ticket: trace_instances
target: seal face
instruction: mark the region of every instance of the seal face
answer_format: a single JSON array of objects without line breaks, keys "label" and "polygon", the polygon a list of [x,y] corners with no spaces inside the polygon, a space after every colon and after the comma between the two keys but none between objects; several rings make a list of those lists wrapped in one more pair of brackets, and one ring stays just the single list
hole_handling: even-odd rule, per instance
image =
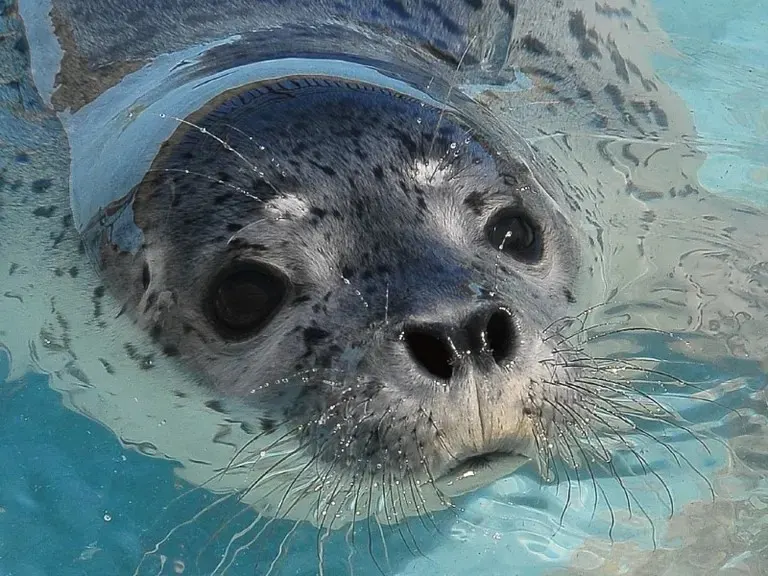
[{"label": "seal face", "polygon": [[101,253],[106,281],[158,343],[221,394],[267,411],[264,431],[282,426],[297,437],[311,459],[356,476],[385,475],[427,482],[487,455],[536,455],[535,433],[543,433],[573,405],[574,389],[558,384],[568,370],[555,340],[546,338],[546,327],[564,315],[576,289],[580,252],[573,226],[555,201],[564,191],[544,188],[526,163],[526,150],[500,146],[491,129],[473,120],[472,112],[435,108],[418,99],[380,87],[327,77],[294,77],[228,92],[182,123],[128,199],[144,242],[135,256],[122,249],[116,235],[105,231]]}]

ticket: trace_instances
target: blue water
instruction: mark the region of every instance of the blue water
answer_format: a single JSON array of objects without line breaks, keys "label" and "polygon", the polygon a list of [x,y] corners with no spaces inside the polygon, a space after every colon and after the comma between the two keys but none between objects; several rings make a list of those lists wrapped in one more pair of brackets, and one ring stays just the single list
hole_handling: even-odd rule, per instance
[{"label": "blue water", "polygon": [[[7,381],[8,361],[0,349],[0,576],[132,574],[145,554],[173,528],[216,499],[213,495],[185,484],[173,475],[175,463],[148,457],[123,447],[110,430],[64,408],[58,394],[49,389],[44,375],[30,373],[17,381]],[[690,105],[708,160],[700,174],[703,183],[714,191],[768,205],[768,70],[768,4],[764,2],[696,2],[666,0],[658,3],[661,19],[684,60],[659,59],[659,71]],[[400,574],[539,574],[569,563],[572,550],[582,545],[582,535],[558,528],[559,505],[566,496],[557,486],[541,486],[531,471],[524,469],[512,479],[459,502],[464,509],[458,521],[450,512],[436,515],[433,526],[412,522],[405,533],[393,531],[385,535],[387,562],[381,540],[359,536],[353,560],[357,574],[375,574],[378,570],[369,553],[382,565]],[[159,574],[161,558],[167,558],[164,574],[208,574],[216,566],[229,538],[256,518],[251,510],[230,502],[213,517],[204,517],[178,531],[143,565],[141,574]],[[766,383],[761,366],[735,361],[729,366],[686,365],[679,368],[687,379],[715,384],[736,376],[744,377],[745,388],[721,401],[727,406],[744,403]],[[292,523],[274,522],[257,545],[237,557],[227,574],[264,574]],[[669,458],[649,447],[654,468],[664,475],[677,505],[707,499],[707,483],[686,471],[677,474]],[[315,574],[317,531],[299,527],[290,543],[289,558],[276,574]],[[705,477],[714,478],[727,461],[726,449],[713,441],[709,453],[681,437],[678,444]],[[723,422],[712,431],[728,438],[724,407],[681,401],[680,408],[689,421]],[[326,545],[326,574],[337,575],[346,569],[348,550],[343,533],[332,535]],[[635,538],[640,549],[652,549],[647,523],[638,512],[639,521],[623,524],[612,536],[618,541]],[[590,494],[585,495],[582,509],[574,505],[563,522],[585,527],[591,516]],[[665,517],[665,500],[647,489],[648,500],[642,502],[651,518]],[[623,500],[620,487],[607,478],[601,480],[612,502]],[[220,540],[208,542],[223,518],[235,518]],[[604,516],[584,529],[603,536],[608,522]],[[657,521],[655,538],[662,542],[664,521]]]}]

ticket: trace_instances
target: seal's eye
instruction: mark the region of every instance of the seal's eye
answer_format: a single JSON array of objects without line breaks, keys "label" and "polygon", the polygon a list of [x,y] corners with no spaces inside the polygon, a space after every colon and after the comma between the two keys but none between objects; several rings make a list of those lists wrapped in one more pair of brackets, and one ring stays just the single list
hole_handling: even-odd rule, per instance
[{"label": "seal's eye", "polygon": [[542,256],[542,245],[540,228],[526,213],[516,210],[502,210],[492,217],[486,226],[486,236],[489,242],[497,249],[522,262],[531,263],[539,262]]},{"label": "seal's eye", "polygon": [[242,340],[254,335],[268,323],[277,311],[284,300],[287,293],[288,284],[285,278],[277,271],[263,264],[238,262],[222,270],[212,284],[206,299],[206,306],[209,317],[214,327],[223,338],[230,340]]}]

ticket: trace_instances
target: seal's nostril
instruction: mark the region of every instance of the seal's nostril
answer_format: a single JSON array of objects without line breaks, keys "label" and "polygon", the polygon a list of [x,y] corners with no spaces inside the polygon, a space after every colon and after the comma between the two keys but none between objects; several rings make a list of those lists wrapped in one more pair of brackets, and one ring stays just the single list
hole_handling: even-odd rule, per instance
[{"label": "seal's nostril", "polygon": [[485,345],[497,364],[501,364],[510,358],[514,350],[515,338],[515,330],[511,315],[508,310],[502,308],[492,313],[489,318],[485,330]]},{"label": "seal's nostril", "polygon": [[451,349],[448,342],[426,331],[417,329],[410,329],[405,332],[404,340],[412,357],[421,367],[434,376],[447,380],[453,375],[453,370]]}]

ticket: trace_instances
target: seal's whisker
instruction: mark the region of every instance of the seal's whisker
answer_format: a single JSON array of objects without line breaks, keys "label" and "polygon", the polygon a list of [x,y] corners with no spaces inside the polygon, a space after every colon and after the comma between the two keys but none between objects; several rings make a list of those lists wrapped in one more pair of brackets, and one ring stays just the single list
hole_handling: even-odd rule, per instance
[{"label": "seal's whisker", "polygon": [[264,202],[261,198],[249,192],[241,187],[217,178],[201,173],[186,169],[163,168],[161,169],[150,169],[146,172],[171,173],[179,173],[203,178],[209,181],[231,189],[247,197],[262,203]]},{"label": "seal's whisker", "polygon": [[[205,549],[217,539],[224,529],[238,518],[250,509],[245,507],[232,516],[228,517],[210,536],[198,555],[199,558]],[[279,517],[280,510],[289,491],[299,479],[303,473],[315,460],[311,459],[306,466],[296,476],[287,489],[272,519],[268,521],[264,528],[265,529],[271,524],[272,520]],[[234,497],[236,501],[241,501],[255,488],[256,484],[252,484],[247,487],[231,494],[227,497]],[[264,493],[264,497],[269,496],[281,488],[279,485]],[[300,501],[300,497],[294,503],[291,508]],[[259,518],[263,515],[259,513]]]},{"label": "seal's whisker", "polygon": [[[633,445],[620,430],[613,426],[598,412],[592,412],[592,416],[604,425],[607,431],[618,438],[627,450],[630,452],[640,465],[642,470],[646,474],[650,473],[657,479],[665,491],[667,498],[670,517],[674,514],[674,500],[668,486],[661,476],[650,466],[645,458],[637,451]],[[658,442],[667,449],[669,447],[649,434],[648,436]],[[679,466],[679,461],[675,453],[676,451],[669,449]]]},{"label": "seal's whisker", "polygon": [[[238,458],[256,442],[268,435],[272,434],[276,430],[290,422],[290,420],[286,419],[276,425],[274,430],[266,430],[254,436],[240,447],[231,458],[226,466],[216,472],[227,473],[234,465]],[[291,437],[298,429],[298,427],[294,427],[282,435],[273,443],[266,447],[267,450],[274,448],[278,443]]]},{"label": "seal's whisker", "polygon": [[455,460],[457,460],[457,458],[453,452],[451,451],[444,438],[444,435],[437,425],[431,413],[427,413],[425,409],[420,405],[419,408],[419,413],[426,418],[428,423],[434,428],[436,436],[445,450],[449,456]]},{"label": "seal's whisker", "polygon": [[[593,503],[593,507],[590,519],[590,522],[593,521],[596,514],[599,495],[602,494],[605,501],[608,502],[607,496],[602,486],[598,484],[596,477],[591,465],[591,459],[587,453],[582,441],[575,435],[571,427],[566,424],[562,429],[568,434],[581,455],[581,460],[576,460],[574,454],[574,468],[578,473],[579,461],[583,463],[589,474],[595,497]],[[612,510],[609,505],[609,510],[612,516],[611,529],[615,523],[615,518]],[[562,414],[558,404],[554,404],[553,408]],[[571,450],[569,442],[565,441],[566,446]]]},{"label": "seal's whisker", "polygon": [[[417,440],[416,445],[419,456],[421,466],[427,476],[428,480],[421,485],[427,484],[435,494],[442,505],[456,517],[458,518],[454,504],[450,499],[439,487],[425,455],[421,442]],[[416,488],[421,495],[421,488],[417,482]],[[430,519],[434,521],[430,514]],[[435,523],[435,528],[439,529]]]},{"label": "seal's whisker", "polygon": [[[458,61],[453,77],[448,89],[445,99],[446,104],[450,102],[452,93],[454,88],[458,83],[458,74],[463,64],[464,60],[476,39],[476,36],[472,36],[466,46],[461,56]],[[433,135],[427,155],[427,156],[431,156],[433,151],[441,123],[442,123],[445,113],[445,107],[441,107],[437,122],[433,130]],[[434,178],[434,172],[431,177]]]},{"label": "seal's whisker", "polygon": [[[412,529],[410,522],[410,515],[406,511],[410,503],[408,501],[408,495],[405,489],[405,480],[410,478],[410,474],[407,474],[400,479],[395,479],[395,484],[397,488],[398,503],[400,507],[401,514],[413,545],[416,550],[415,556],[419,556],[426,559],[427,557],[419,544],[415,534]],[[422,522],[421,514],[418,508],[418,504],[414,499],[413,506],[416,510],[416,514]]]},{"label": "seal's whisker", "polygon": [[[581,340],[584,334],[596,331],[608,327],[622,325],[630,319],[629,315],[622,315],[626,317],[623,320],[618,318],[590,325],[582,324],[579,329],[565,336],[562,332],[556,332],[544,337],[545,342],[555,336],[560,338],[559,343],[565,343],[575,339],[581,345],[589,342],[589,340]],[[618,329],[604,332],[599,332],[593,339],[597,340],[607,335],[615,334],[619,333]],[[636,331],[641,331],[646,330],[639,326]]]},{"label": "seal's whisker", "polygon": [[561,325],[565,326],[557,328],[556,333],[561,331],[565,327],[569,326],[578,321],[583,327],[588,317],[593,311],[608,305],[617,292],[615,289],[608,298],[601,302],[590,306],[584,309],[576,315],[570,315],[562,316],[551,322],[542,329],[543,335]]},{"label": "seal's whisker", "polygon": [[[259,152],[266,152],[267,148],[263,144],[259,144],[254,138],[254,137],[236,126],[229,123],[224,122],[219,124],[228,129],[238,133],[244,137],[257,148]],[[272,167],[279,171],[280,175],[284,177],[286,176],[285,170],[281,166],[280,162],[276,160],[274,156],[269,160]]]},{"label": "seal's whisker", "polygon": [[[384,516],[391,531],[396,531],[408,552],[411,556],[415,557],[416,553],[411,546],[403,531],[395,499],[395,490],[393,484],[393,475],[390,473],[382,473],[382,500],[384,507]],[[388,503],[391,507],[391,516],[387,509]],[[404,516],[406,523],[408,519]]]},{"label": "seal's whisker", "polygon": [[[570,475],[568,471],[569,466],[565,465],[563,469],[566,479],[567,490],[565,502],[562,508],[563,508],[558,521],[558,527],[552,535],[553,538],[563,527],[565,515],[571,503],[572,493],[572,484]],[[579,481],[578,467],[571,466],[575,473],[577,482]],[[556,437],[560,435],[561,430],[557,423],[553,422],[555,428],[558,433]],[[558,441],[558,446],[561,444]],[[570,449],[568,451],[570,454]]]},{"label": "seal's whisker", "polygon": [[[647,412],[649,411],[634,412],[630,415],[635,418],[647,419],[656,422],[660,421],[687,434],[704,448],[707,453],[711,455],[711,450],[698,434],[688,427],[678,421],[682,418],[670,409],[662,408],[663,412],[659,413]],[[621,409],[626,407],[619,403],[612,404],[619,409],[612,417],[618,418],[621,413]],[[593,384],[591,377],[586,377],[575,380],[578,382],[584,382],[589,385]],[[601,399],[607,400],[609,399],[601,395]],[[635,425],[636,428],[639,432],[641,429]],[[644,408],[643,404],[639,405]]]},{"label": "seal's whisker", "polygon": [[[660,385],[665,385],[671,382],[683,389],[688,388],[700,392],[707,392],[705,388],[664,371],[646,367],[636,364],[637,361],[645,361],[659,363],[659,359],[649,358],[639,358],[625,359],[606,357],[592,357],[593,360],[606,363],[597,368],[590,365],[578,366],[582,368],[594,370],[612,371],[629,370],[644,374],[656,376],[667,379],[662,381],[650,382]],[[686,395],[685,397],[689,399],[714,405],[742,419],[742,415],[739,411],[729,407],[715,399],[698,396]],[[672,396],[676,395],[665,390],[665,395]]]},{"label": "seal's whisker", "polygon": [[267,179],[265,173],[222,138],[218,136],[206,128],[188,120],[171,115],[166,115],[164,112],[159,115],[162,118],[170,118],[195,130],[201,134],[212,139],[224,147],[225,150],[232,153],[247,166],[250,171],[256,173],[262,181],[264,181],[272,190],[276,195],[281,195],[277,188]]},{"label": "seal's whisker", "polygon": [[[537,460],[537,464],[539,468],[539,473],[544,481],[548,482],[552,481],[551,470],[554,464],[554,456],[549,446],[548,434],[540,418],[532,418],[533,432],[532,437],[536,448]],[[545,403],[550,401],[544,399]]]},{"label": "seal's whisker", "polygon": [[[672,419],[679,417],[672,410],[666,407],[650,395],[632,387],[624,381],[619,380],[615,381],[595,376],[582,376],[566,383],[558,382],[556,384],[606,401],[613,400],[610,395],[615,394],[627,400],[643,414],[658,420],[666,416]],[[647,401],[647,405],[632,394],[637,394],[641,399]],[[606,395],[598,394],[598,391],[606,392]],[[623,406],[618,401],[615,406]],[[656,407],[655,412],[651,407]]]},{"label": "seal's whisker", "polygon": [[[430,525],[440,534],[442,534],[432,514],[429,510],[419,482],[415,479],[414,471],[410,464],[407,464],[409,472],[407,476],[410,492],[416,508],[418,517],[425,529],[430,530],[430,526],[428,526],[425,517],[430,520]],[[423,512],[419,510],[419,503],[422,505]],[[418,440],[414,436],[414,441]]]}]

